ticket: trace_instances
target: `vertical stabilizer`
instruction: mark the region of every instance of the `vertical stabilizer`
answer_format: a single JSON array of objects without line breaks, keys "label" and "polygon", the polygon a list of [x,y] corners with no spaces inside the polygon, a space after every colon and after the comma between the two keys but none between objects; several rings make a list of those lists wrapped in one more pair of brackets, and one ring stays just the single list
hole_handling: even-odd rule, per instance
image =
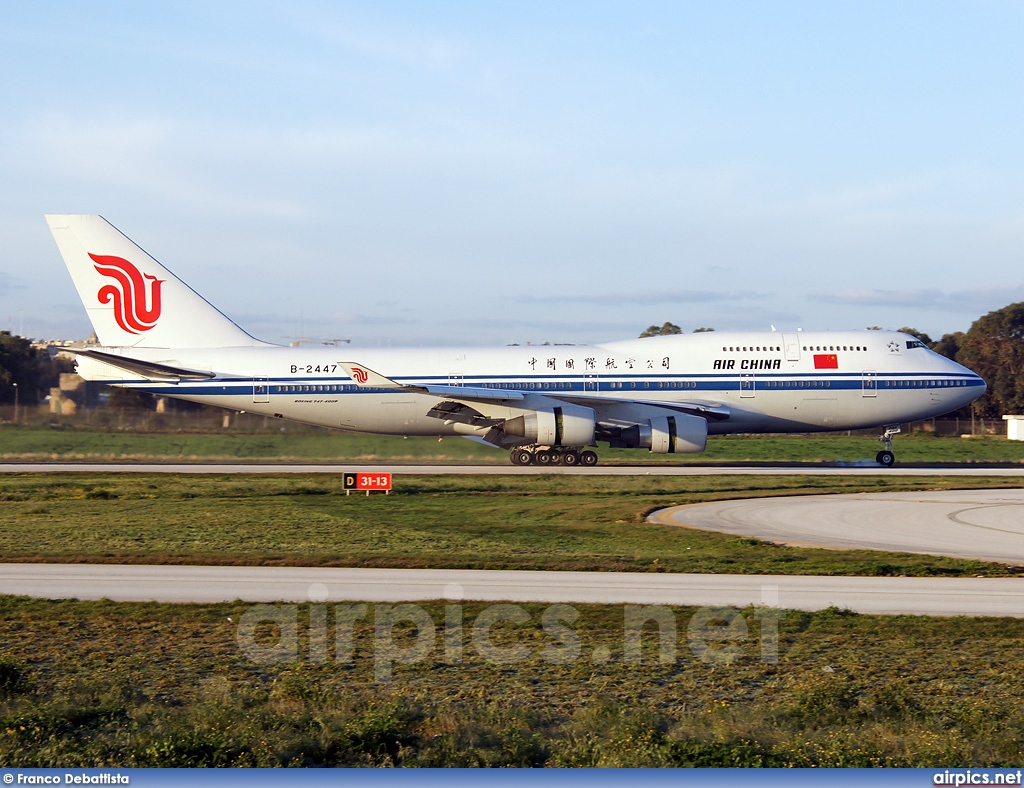
[{"label": "vertical stabilizer", "polygon": [[196,348],[255,346],[263,344],[245,332],[99,215],[46,215],[47,222],[101,344],[110,347]]}]

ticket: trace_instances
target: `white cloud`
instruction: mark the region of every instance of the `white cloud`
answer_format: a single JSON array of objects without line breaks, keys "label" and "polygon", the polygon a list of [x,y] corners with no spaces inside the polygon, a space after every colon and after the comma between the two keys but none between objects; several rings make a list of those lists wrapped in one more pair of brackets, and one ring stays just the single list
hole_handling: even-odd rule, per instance
[{"label": "white cloud", "polygon": [[7,272],[0,271],[0,293],[9,293],[16,290],[24,290],[28,289],[21,279]]},{"label": "white cloud", "polygon": [[809,296],[810,300],[819,300],[827,303],[868,306],[899,306],[932,307],[940,303],[945,297],[941,291],[934,289],[888,290],[864,288]]},{"label": "white cloud", "polygon": [[605,306],[684,303],[685,304],[745,300],[762,297],[754,292],[738,291],[733,293],[692,290],[653,290],[644,292],[631,292],[627,291],[596,294],[535,295],[523,295],[516,298],[518,302],[545,304],[567,303],[601,305]]},{"label": "white cloud", "polygon": [[975,313],[999,308],[1013,302],[1024,300],[1024,283],[997,287],[983,287],[946,292],[936,289],[882,290],[878,289],[860,289],[813,295],[808,298],[834,304],[861,306],[906,307]]}]

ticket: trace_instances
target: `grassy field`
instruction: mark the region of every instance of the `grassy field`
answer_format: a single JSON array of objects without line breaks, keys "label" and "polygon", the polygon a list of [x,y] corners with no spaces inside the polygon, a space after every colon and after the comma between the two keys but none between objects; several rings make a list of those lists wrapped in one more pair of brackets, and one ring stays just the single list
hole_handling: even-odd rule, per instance
[{"label": "grassy field", "polygon": [[[525,658],[508,665],[485,660],[469,632],[485,605],[461,605],[465,627],[462,660],[446,655],[441,638],[447,611],[441,603],[421,606],[438,630],[434,649],[412,664],[394,664],[390,683],[379,682],[379,605],[354,626],[354,659],[310,660],[310,605],[297,607],[298,656],[279,665],[254,662],[239,648],[238,625],[249,606],[123,604],[0,597],[0,762],[9,767],[156,766],[1015,766],[1024,758],[1023,674],[1024,620],[858,616],[834,609],[812,614],[790,611],[779,623],[778,662],[761,659],[762,621],[757,610],[743,611],[748,633],[733,660],[704,661],[687,644],[695,610],[676,608],[678,658],[661,664],[650,624],[640,665],[624,658],[623,607],[576,606],[580,656],[554,665],[543,649],[559,644],[540,626],[544,607],[524,604],[529,623],[495,628],[496,643],[526,648]],[[754,496],[1020,485],[1015,479],[755,477],[398,477],[393,495],[345,496],[338,477],[87,474],[0,476],[0,561],[35,561],[564,569],[619,571],[919,575],[1015,575],[1015,568],[972,561],[879,552],[786,548],[755,540],[644,523],[647,511],[671,504]],[[505,455],[461,440],[408,440],[304,432],[278,435],[150,434],[0,427],[1,459],[317,461],[505,462]],[[879,445],[868,437],[716,438],[698,462],[836,461],[871,457]],[[896,445],[906,462],[1019,462],[1016,444],[994,438],[964,440],[913,434]],[[394,627],[395,641],[408,646],[424,633],[407,620]],[[602,461],[648,462],[648,454],[604,451]],[[336,608],[326,607],[327,643],[334,643]]]},{"label": "grassy field", "polygon": [[[495,645],[525,647],[525,658],[508,665],[485,660],[469,633],[483,606],[463,605],[462,660],[447,656],[439,645],[411,664],[394,664],[389,684],[376,681],[374,656],[381,649],[374,626],[380,607],[355,625],[353,660],[312,662],[308,655],[309,606],[297,609],[299,658],[278,665],[253,663],[238,649],[236,624],[247,609],[242,603],[199,606],[32,600],[0,597],[0,761],[5,767],[148,766],[819,766],[1013,767],[1024,759],[1024,675],[1020,670],[1024,621],[858,616],[833,609],[813,614],[789,612],[779,624],[778,662],[760,659],[760,619],[746,610],[748,633],[731,662],[699,659],[686,643],[692,608],[670,611],[679,628],[679,652],[670,663],[656,660],[656,630],[648,630],[639,665],[623,658],[623,608],[576,606],[580,657],[555,665],[542,649],[564,645],[539,626],[543,608],[526,604],[529,622],[492,633]],[[405,645],[422,636],[407,623],[394,626],[395,643]],[[436,604],[422,607],[440,630],[446,611]]]},{"label": "grassy field", "polygon": [[401,567],[544,569],[617,571],[877,575],[1006,575],[1020,570],[1002,565],[940,557],[861,550],[830,550],[782,547],[757,540],[643,522],[648,511],[674,504],[754,496],[1019,485],[1018,480],[884,477],[593,477],[577,476],[399,477],[392,495],[345,496],[339,476],[74,474],[69,476],[0,474],[0,561],[21,561]]},{"label": "grassy field", "polygon": [[[137,432],[65,426],[18,427],[0,424],[0,461],[45,461],[270,462],[291,461],[331,463],[382,460],[417,463],[507,464],[507,452],[458,438],[409,438],[358,435],[312,429],[290,429],[283,432]],[[686,463],[709,464],[741,462],[848,462],[871,461],[882,445],[871,436],[848,436],[842,433],[829,435],[763,436],[729,436],[709,438],[707,452],[697,455],[652,455],[647,451],[599,449],[602,463]],[[971,438],[941,437],[926,433],[914,433],[896,438],[895,450],[899,463],[1024,463],[1024,442],[1010,441],[1004,437],[982,436]]]}]

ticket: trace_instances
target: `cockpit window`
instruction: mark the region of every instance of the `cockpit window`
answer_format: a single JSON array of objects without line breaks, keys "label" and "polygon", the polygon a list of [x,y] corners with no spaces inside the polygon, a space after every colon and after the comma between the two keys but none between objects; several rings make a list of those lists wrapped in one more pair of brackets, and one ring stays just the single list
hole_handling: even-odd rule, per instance
[{"label": "cockpit window", "polygon": [[924,343],[918,340],[911,340],[906,342],[907,349],[920,348],[925,348],[926,346]]}]

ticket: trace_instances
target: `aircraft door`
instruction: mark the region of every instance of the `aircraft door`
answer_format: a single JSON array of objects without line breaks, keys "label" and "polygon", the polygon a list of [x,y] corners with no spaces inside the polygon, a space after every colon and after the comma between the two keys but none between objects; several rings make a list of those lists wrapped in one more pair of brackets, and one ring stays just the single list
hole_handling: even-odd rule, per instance
[{"label": "aircraft door", "polygon": [[584,391],[589,392],[599,392],[599,379],[597,373],[586,373],[584,380]]},{"label": "aircraft door", "polygon": [[800,361],[800,338],[798,334],[790,333],[783,333],[783,340],[786,361]]},{"label": "aircraft door", "polygon": [[464,386],[464,373],[466,358],[466,354],[459,354],[454,358],[454,362],[450,362],[448,377],[448,385],[453,386]]},{"label": "aircraft door", "polygon": [[253,403],[259,404],[262,403],[269,403],[270,399],[269,395],[270,391],[269,380],[267,377],[253,378]]},{"label": "aircraft door", "polygon": [[740,383],[740,396],[743,398],[753,398],[755,395],[755,377],[753,373],[744,373]]},{"label": "aircraft door", "polygon": [[862,372],[862,397],[877,397],[877,375],[876,371],[866,370]]}]

